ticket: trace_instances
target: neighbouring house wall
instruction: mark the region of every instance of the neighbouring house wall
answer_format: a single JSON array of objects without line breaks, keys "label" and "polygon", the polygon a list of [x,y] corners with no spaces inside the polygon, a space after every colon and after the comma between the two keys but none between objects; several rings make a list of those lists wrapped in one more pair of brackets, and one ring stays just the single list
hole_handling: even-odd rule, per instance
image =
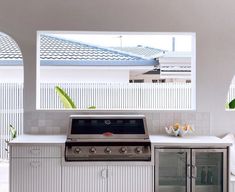
[{"label": "neighbouring house wall", "polygon": [[6,67],[0,66],[0,82],[4,83],[6,82],[8,83],[23,82],[24,77],[23,79],[24,74],[23,71],[23,67],[15,67],[17,66]]},{"label": "neighbouring house wall", "polygon": [[62,67],[41,67],[40,72],[40,82],[62,83],[64,82],[68,83],[69,82],[77,82],[102,83],[128,83],[129,81],[129,70],[113,69],[84,69],[74,68],[72,67],[71,69]]},{"label": "neighbouring house wall", "polygon": [[[67,115],[74,112],[61,112],[64,116],[54,111],[45,113],[45,111],[36,111],[36,30],[68,30],[127,31],[179,32],[196,32],[196,53],[197,73],[196,90],[197,110],[196,115],[204,112],[210,114],[210,133],[213,135],[222,135],[227,132],[235,132],[234,112],[225,112],[224,106],[229,85],[235,71],[235,27],[234,23],[235,17],[235,1],[231,0],[180,0],[176,1],[162,0],[149,0],[145,1],[127,0],[109,1],[103,0],[95,1],[71,0],[73,1],[55,0],[37,0],[5,1],[1,0],[0,13],[0,31],[4,32],[13,37],[20,46],[24,59],[25,72],[24,77],[25,86],[24,97],[25,122],[25,130],[30,131],[31,124],[27,122],[35,121],[45,125],[40,129],[47,131],[45,121],[40,122],[40,118],[46,114],[50,117],[54,117],[55,123],[57,118],[64,117],[66,122]],[[152,116],[157,119],[162,117]]]}]

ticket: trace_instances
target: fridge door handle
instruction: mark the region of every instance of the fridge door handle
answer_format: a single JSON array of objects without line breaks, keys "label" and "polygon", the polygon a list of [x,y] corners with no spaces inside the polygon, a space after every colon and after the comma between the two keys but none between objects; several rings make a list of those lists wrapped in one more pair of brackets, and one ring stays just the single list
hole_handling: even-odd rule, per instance
[{"label": "fridge door handle", "polygon": [[192,178],[195,179],[197,178],[197,166],[196,165],[192,165]]},{"label": "fridge door handle", "polygon": [[187,164],[187,177],[190,178],[191,178],[191,173],[190,175],[191,169],[191,165],[189,164]]}]

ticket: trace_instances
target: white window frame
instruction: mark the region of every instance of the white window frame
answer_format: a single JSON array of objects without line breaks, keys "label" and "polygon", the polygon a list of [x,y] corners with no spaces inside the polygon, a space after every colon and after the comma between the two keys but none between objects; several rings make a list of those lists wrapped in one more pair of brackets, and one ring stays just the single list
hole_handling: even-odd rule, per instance
[{"label": "white window frame", "polygon": [[[37,57],[36,66],[36,110],[46,111],[51,110],[55,110],[53,109],[41,109],[40,106],[40,35],[43,34],[50,34],[48,33],[55,34],[90,34],[88,33],[95,34],[101,34],[99,33],[106,34],[116,34],[114,33],[121,34],[119,33],[126,34],[147,34],[152,35],[150,34],[161,35],[191,35],[192,37],[192,47],[191,68],[191,75],[192,89],[191,102],[192,106],[191,109],[187,109],[187,111],[196,111],[196,33],[194,32],[119,32],[105,31],[107,32],[101,31],[51,31],[37,31],[37,48],[36,59]],[[124,111],[137,111],[135,110],[142,111],[183,111],[180,109],[163,109],[165,110],[159,109],[132,109],[128,110],[128,109]],[[56,109],[56,111],[75,111],[78,109]],[[123,109],[117,110],[107,109],[110,111],[123,111]],[[89,111],[91,110],[87,110],[82,109],[78,111]],[[94,110],[97,111],[105,111],[105,109],[103,110]]]}]

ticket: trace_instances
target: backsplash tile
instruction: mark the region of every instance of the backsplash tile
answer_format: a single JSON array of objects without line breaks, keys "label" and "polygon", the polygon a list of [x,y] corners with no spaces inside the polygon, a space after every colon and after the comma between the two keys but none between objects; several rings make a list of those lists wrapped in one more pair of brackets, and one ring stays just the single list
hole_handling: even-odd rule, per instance
[{"label": "backsplash tile", "polygon": [[[148,129],[150,134],[165,134],[165,127],[177,122],[182,123],[188,123],[194,126],[195,130],[194,135],[211,135],[210,126],[210,112],[171,112],[163,111],[165,112],[155,111],[145,111],[142,113],[137,113],[140,114],[144,114],[146,117]],[[92,111],[93,112],[75,112],[67,111],[69,112],[63,111],[37,111],[35,112],[25,112],[24,117],[24,128],[25,126],[24,132],[30,134],[66,134],[69,121],[69,116],[72,114],[97,114],[97,112]],[[126,111],[122,112],[109,112],[111,111],[105,112],[98,112],[100,114],[138,114],[135,112],[130,112]]]}]

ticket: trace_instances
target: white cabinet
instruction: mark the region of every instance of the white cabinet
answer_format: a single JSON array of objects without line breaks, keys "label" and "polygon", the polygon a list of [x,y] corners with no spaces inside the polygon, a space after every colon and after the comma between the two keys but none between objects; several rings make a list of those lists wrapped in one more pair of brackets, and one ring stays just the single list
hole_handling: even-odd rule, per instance
[{"label": "white cabinet", "polygon": [[116,163],[119,165],[108,165],[104,163],[98,165],[91,162],[86,164],[77,162],[62,163],[63,159],[62,145],[32,145],[26,144],[24,145],[15,145],[11,146],[10,155],[10,192],[153,192],[153,165],[139,165],[141,164],[132,165],[131,162],[120,164],[120,162]]},{"label": "white cabinet", "polygon": [[145,166],[146,165],[129,165],[123,166],[125,165],[99,166],[94,166],[87,165],[83,166],[63,166],[62,171],[62,192],[153,192],[153,166],[149,165]]},{"label": "white cabinet", "polygon": [[86,166],[75,165],[77,166],[63,166],[62,169],[62,192],[102,192],[106,191],[107,175],[107,167],[105,166],[90,166],[84,165]]},{"label": "white cabinet", "polygon": [[28,145],[26,146],[15,146],[11,148],[11,157],[14,158],[24,157],[25,158],[61,158],[62,154],[61,150],[61,146],[52,146],[44,145],[46,146],[34,145]]},{"label": "white cabinet", "polygon": [[11,170],[13,174],[11,174],[11,192],[59,192],[61,191],[61,187],[60,183],[61,179],[61,171],[60,167],[61,162],[60,159],[54,158],[56,159],[43,158],[45,159],[25,158],[15,158],[11,160]]},{"label": "white cabinet", "polygon": [[230,175],[230,192],[235,192],[235,176],[234,175]]},{"label": "white cabinet", "polygon": [[126,166],[108,166],[108,192],[152,192],[153,190],[153,167],[151,166],[143,166],[139,165],[133,166],[130,165]]},{"label": "white cabinet", "polygon": [[61,192],[61,146],[11,146],[10,165],[10,192]]}]

